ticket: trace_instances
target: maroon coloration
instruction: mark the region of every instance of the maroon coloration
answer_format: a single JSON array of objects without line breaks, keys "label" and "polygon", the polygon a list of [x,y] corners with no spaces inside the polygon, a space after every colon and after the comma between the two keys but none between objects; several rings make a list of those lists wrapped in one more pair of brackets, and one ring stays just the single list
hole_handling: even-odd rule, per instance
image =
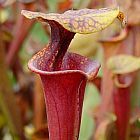
[{"label": "maroon coloration", "polygon": [[50,136],[50,140],[74,140],[78,139],[80,125],[82,109],[83,100],[85,87],[86,82],[86,78],[78,72],[74,72],[72,73],[66,73],[58,74],[54,76],[50,75],[45,76],[41,76],[41,78],[43,82],[45,93],[45,97],[47,108],[48,116],[48,120]]},{"label": "maroon coloration", "polygon": [[118,140],[127,140],[128,138],[129,125],[130,113],[130,87],[123,88],[115,87],[114,87],[113,91],[113,95],[114,105],[115,113],[117,117],[116,123],[118,136]]},{"label": "maroon coloration", "polygon": [[45,97],[48,119],[48,124],[50,136],[50,140],[77,140],[79,136],[79,133],[81,117],[83,101],[86,82],[89,79],[93,79],[96,75],[100,66],[99,63],[90,60],[77,54],[71,53],[66,52],[71,41],[75,34],[65,29],[55,21],[48,21],[51,27],[51,41],[48,46],[39,52],[29,61],[28,65],[31,70],[39,74],[40,74],[42,81],[45,93],[44,92]]}]

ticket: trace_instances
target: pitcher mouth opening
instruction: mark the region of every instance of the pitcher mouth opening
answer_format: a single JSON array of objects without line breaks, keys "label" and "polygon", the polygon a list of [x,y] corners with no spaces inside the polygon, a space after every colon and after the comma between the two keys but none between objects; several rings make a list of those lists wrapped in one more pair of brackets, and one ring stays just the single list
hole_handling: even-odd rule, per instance
[{"label": "pitcher mouth opening", "polygon": [[[28,64],[28,68],[32,71],[38,74],[43,75],[56,75],[70,73],[79,73],[83,75],[89,79],[93,78],[92,79],[96,76],[98,71],[100,67],[100,65],[98,61],[94,61],[77,54],[73,53],[67,53],[66,57],[67,61],[67,63],[64,59],[64,62],[67,67],[62,68],[61,70],[55,71],[56,70],[49,71],[43,67],[42,68],[39,64],[39,61],[38,61],[41,57],[43,58],[44,56],[42,55],[40,56],[37,54],[41,52],[39,52],[33,56],[31,60],[29,60]],[[47,61],[45,64],[47,65]],[[85,62],[82,61],[85,60]],[[73,62],[73,64],[70,63]],[[83,64],[80,63],[82,62]]]}]

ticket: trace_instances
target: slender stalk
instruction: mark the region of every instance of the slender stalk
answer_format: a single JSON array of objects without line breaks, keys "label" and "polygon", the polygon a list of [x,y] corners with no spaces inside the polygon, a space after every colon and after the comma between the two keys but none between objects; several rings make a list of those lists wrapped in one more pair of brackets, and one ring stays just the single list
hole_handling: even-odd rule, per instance
[{"label": "slender stalk", "polygon": [[[118,140],[128,140],[129,136],[129,130],[130,124],[129,126],[130,112],[130,86],[124,88],[118,87],[115,85],[113,91],[113,95],[114,107],[115,113],[117,117],[116,123],[118,136]],[[119,82],[122,84],[124,84],[128,81],[125,81],[127,77],[121,76],[119,76]]]},{"label": "slender stalk", "polygon": [[132,28],[133,30],[133,32],[135,35],[134,34],[135,38],[135,56],[136,56],[140,57],[140,45],[139,41],[140,35],[140,31],[139,33],[140,27],[138,26]]},{"label": "slender stalk", "polygon": [[[96,128],[96,133],[99,134],[100,130],[100,126],[102,126],[102,122],[103,124],[105,120],[106,122],[106,119],[109,119],[109,114],[113,112],[113,86],[112,74],[110,70],[108,69],[107,64],[108,59],[113,56],[118,54],[120,47],[120,46],[122,42],[126,37],[127,33],[124,29],[118,36],[103,40],[101,40],[102,45],[103,49],[104,56],[103,69],[103,74],[101,84],[101,100],[102,100],[97,113]],[[96,137],[98,137],[97,135]]]},{"label": "slender stalk", "polygon": [[12,88],[10,85],[8,75],[6,66],[4,58],[5,58],[4,48],[1,42],[0,47],[0,68],[1,66],[0,73],[1,73],[0,76],[0,106],[6,119],[8,125],[13,136],[13,139],[15,140],[19,139],[23,140],[25,139],[23,131],[23,125],[21,120],[20,111],[17,104],[13,93]]},{"label": "slender stalk", "polygon": [[101,97],[102,101],[100,106],[99,117],[97,121],[97,125],[103,120],[107,113],[111,112],[113,109],[113,104],[112,100],[113,98],[112,99],[113,84],[112,75],[108,68],[106,64],[108,59],[112,56],[116,55],[117,52],[119,48],[120,42],[116,42],[115,46],[114,43],[115,42],[102,42],[103,46],[104,54],[104,60],[102,68],[103,66],[103,75],[101,83]]},{"label": "slender stalk", "polygon": [[[34,22],[35,21],[30,21],[30,22],[22,16],[20,15],[18,15],[14,31],[14,38],[9,47],[9,49],[7,55],[6,61],[8,65],[8,66],[12,66],[14,64],[17,54],[23,43],[25,39],[29,33]],[[34,3],[28,4],[24,4],[20,3],[19,5],[20,9],[26,9],[33,10],[34,12],[35,8],[36,8]]]}]

